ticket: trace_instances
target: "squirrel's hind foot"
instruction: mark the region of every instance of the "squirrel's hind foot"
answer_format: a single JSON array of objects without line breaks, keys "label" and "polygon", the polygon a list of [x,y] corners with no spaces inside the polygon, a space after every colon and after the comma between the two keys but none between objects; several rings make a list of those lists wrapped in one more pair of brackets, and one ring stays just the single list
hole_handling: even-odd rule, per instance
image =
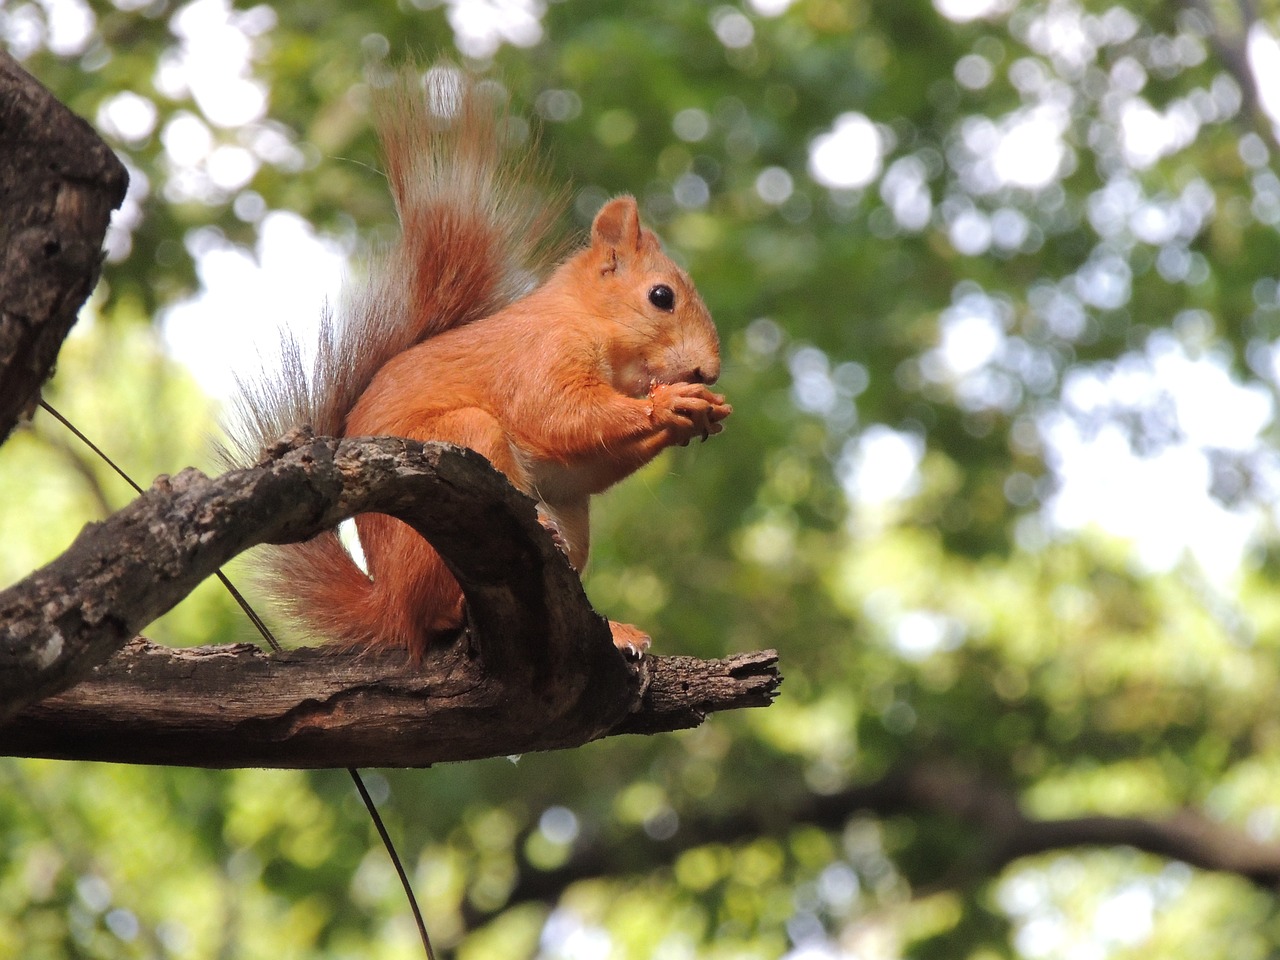
[{"label": "squirrel's hind foot", "polygon": [[651,637],[634,625],[610,621],[609,624],[615,647],[629,660],[637,661],[643,658],[651,644]]}]

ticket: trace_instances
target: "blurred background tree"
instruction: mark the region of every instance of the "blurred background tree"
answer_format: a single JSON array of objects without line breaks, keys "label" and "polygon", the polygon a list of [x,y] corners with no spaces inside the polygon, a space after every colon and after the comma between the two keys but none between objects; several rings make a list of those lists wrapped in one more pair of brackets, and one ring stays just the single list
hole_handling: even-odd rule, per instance
[{"label": "blurred background tree", "polygon": [[[226,0],[10,0],[0,8],[0,39],[127,159],[134,183],[109,239],[103,283],[64,352],[49,398],[142,479],[192,463],[208,468],[218,405],[279,322],[307,324],[363,250],[395,229],[367,120],[368,89],[397,64],[445,56],[500,78],[573,193],[573,230],[610,194],[629,190],[695,277],[722,330],[733,419],[716,442],[664,457],[602,503],[588,591],[603,612],[650,627],[659,651],[711,655],[775,645],[787,680],[780,701],[682,735],[604,742],[571,752],[368,776],[412,868],[436,942],[463,958],[1265,957],[1280,951],[1280,716],[1274,706],[1280,626],[1276,401],[1280,369],[1280,182],[1276,170],[1280,9],[1274,3],[754,0],[738,4],[439,0],[233,4]],[[412,957],[417,941],[392,871],[342,772],[204,771],[0,761],[0,955],[30,957]],[[41,419],[0,450],[2,568],[8,582],[62,549],[81,525],[124,503],[129,493],[54,424]],[[202,589],[149,633],[174,644],[252,640],[248,626],[216,589]]]}]

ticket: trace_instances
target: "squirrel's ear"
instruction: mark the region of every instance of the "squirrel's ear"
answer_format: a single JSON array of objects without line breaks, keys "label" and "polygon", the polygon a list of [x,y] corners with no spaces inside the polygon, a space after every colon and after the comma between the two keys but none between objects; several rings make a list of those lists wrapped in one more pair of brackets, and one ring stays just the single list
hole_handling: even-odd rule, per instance
[{"label": "squirrel's ear", "polygon": [[609,264],[615,269],[617,260],[640,251],[643,241],[642,230],[636,200],[628,195],[623,195],[608,202],[597,214],[592,226],[592,247],[601,252],[609,251]]}]

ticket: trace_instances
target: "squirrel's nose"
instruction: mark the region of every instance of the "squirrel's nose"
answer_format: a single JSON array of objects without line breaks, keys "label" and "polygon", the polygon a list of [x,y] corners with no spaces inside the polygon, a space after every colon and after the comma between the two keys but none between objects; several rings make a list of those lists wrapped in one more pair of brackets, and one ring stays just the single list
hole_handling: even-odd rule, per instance
[{"label": "squirrel's nose", "polygon": [[692,372],[689,382],[703,383],[709,385],[715,383],[718,378],[719,372],[718,364],[714,365],[696,367]]}]

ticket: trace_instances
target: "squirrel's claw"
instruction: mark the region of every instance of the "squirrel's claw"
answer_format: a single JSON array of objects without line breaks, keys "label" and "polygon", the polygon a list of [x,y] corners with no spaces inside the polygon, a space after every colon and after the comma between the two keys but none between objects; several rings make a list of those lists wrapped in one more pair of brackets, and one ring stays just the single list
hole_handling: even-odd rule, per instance
[{"label": "squirrel's claw", "polygon": [[550,534],[554,544],[566,558],[570,556],[570,545],[556,519],[539,504],[537,510],[537,517],[539,522]]},{"label": "squirrel's claw", "polygon": [[633,625],[610,621],[610,627],[615,647],[629,660],[636,661],[641,660],[651,644],[651,638],[637,627]]}]

